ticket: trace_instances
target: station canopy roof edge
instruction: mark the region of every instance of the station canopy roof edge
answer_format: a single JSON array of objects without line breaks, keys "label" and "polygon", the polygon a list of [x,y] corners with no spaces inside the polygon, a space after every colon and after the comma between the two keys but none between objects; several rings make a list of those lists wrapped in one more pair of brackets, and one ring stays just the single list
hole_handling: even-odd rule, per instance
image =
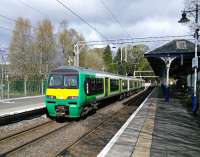
[{"label": "station canopy roof edge", "polygon": [[[195,53],[195,45],[193,42],[183,39],[179,39],[177,40],[173,40],[156,49],[151,51],[144,54],[144,57],[147,58],[147,59],[151,66],[154,71],[155,75],[162,77],[165,70],[165,66],[164,61],[160,58],[163,57],[176,57],[173,61],[170,67],[170,76],[176,77],[180,77],[184,75],[186,75],[192,73],[192,58],[194,57]],[[198,56],[200,56],[200,47],[198,44]]]}]

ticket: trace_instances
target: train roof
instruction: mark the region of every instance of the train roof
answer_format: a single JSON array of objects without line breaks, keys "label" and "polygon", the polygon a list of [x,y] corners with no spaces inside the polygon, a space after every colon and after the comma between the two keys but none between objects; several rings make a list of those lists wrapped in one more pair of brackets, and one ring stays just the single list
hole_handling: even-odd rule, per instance
[{"label": "train roof", "polygon": [[64,70],[62,71],[66,70],[70,70],[78,72],[83,72],[92,74],[90,73],[94,73],[100,76],[100,75],[103,76],[108,76],[117,77],[131,79],[137,80],[141,80],[143,79],[139,79],[129,76],[127,76],[119,75],[107,72],[99,71],[94,69],[82,67],[72,66],[61,66],[57,68],[51,71],[54,72],[58,72]]}]

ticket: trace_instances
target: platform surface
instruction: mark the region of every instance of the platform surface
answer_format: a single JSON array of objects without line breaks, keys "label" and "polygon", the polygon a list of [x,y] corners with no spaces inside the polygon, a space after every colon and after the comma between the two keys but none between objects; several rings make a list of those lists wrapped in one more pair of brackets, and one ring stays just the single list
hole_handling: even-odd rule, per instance
[{"label": "platform surface", "polygon": [[185,106],[181,99],[171,98],[169,103],[165,102],[163,98],[160,95],[160,90],[156,87],[145,101],[130,117],[127,121],[122,127],[104,148],[99,154],[98,157],[104,157],[102,156],[111,157],[164,157],[189,157],[187,156],[195,157],[200,156],[200,116],[194,116]]},{"label": "platform surface", "polygon": [[46,107],[44,105],[44,96],[34,96],[32,97],[28,97],[13,99],[9,99],[0,101],[0,117],[2,117],[10,115],[17,114],[23,112],[34,110]]}]

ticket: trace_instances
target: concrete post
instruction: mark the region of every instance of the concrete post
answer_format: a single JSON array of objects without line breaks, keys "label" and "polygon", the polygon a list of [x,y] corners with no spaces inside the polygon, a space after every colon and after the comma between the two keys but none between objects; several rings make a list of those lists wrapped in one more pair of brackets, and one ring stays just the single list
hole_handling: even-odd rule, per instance
[{"label": "concrete post", "polygon": [[127,62],[127,47],[125,47],[125,62]]},{"label": "concrete post", "polygon": [[79,68],[79,57],[80,53],[79,50],[79,46],[77,44],[77,52],[76,50],[77,56],[77,65]]},{"label": "concrete post", "polygon": [[120,50],[121,49],[120,53],[121,57],[121,64],[123,60],[123,51],[122,53],[123,49],[121,46]]},{"label": "concrete post", "polygon": [[6,75],[7,85],[7,96],[8,100],[10,97],[9,92],[10,94],[10,87],[9,82],[8,75]]},{"label": "concrete post", "polygon": [[41,95],[44,95],[44,80],[42,78],[41,89]]},{"label": "concrete post", "polygon": [[4,89],[3,82],[4,76],[3,72],[4,74],[3,63],[3,55],[0,57],[2,57],[2,61],[1,70],[1,99],[5,98],[4,97]]},{"label": "concrete post", "polygon": [[24,82],[24,93],[25,97],[27,94],[27,89],[26,84],[27,86],[27,81],[25,77]]}]

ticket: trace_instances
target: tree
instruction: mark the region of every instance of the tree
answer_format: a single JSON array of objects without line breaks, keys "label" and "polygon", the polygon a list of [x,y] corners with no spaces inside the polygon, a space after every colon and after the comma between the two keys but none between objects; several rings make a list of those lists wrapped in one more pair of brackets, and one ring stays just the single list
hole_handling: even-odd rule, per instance
[{"label": "tree", "polygon": [[100,71],[104,70],[105,65],[104,63],[103,54],[104,50],[101,48],[95,48],[91,49],[88,49],[84,51],[83,50],[80,54],[80,66],[91,68],[98,70],[102,70]]},{"label": "tree", "polygon": [[58,41],[59,45],[59,46],[61,50],[62,54],[64,57],[64,64],[70,65],[68,64],[73,64],[73,46],[71,37],[69,32],[67,28],[67,24],[66,21],[62,21],[60,25],[61,25],[61,27],[62,31],[60,32],[59,33],[59,40],[58,38],[59,42]]},{"label": "tree", "polygon": [[125,75],[124,67],[125,69],[125,67],[122,61],[121,60],[121,48],[119,47],[116,54],[114,58],[115,68],[115,72],[121,75]]},{"label": "tree", "polygon": [[145,45],[139,44],[141,45],[130,46],[132,45],[127,46],[127,62],[125,62],[125,55],[123,50],[122,62],[121,59],[121,48],[119,48],[116,55],[114,59],[114,61],[117,65],[117,70],[119,74],[123,75],[127,74],[129,75],[133,75],[134,71],[139,70],[150,70],[151,68],[149,64],[145,58],[144,59],[144,54],[148,49],[149,48]]},{"label": "tree", "polygon": [[[73,28],[68,29],[66,21],[61,21],[61,31],[58,32],[58,34],[54,34],[54,29],[52,24],[50,20],[46,19],[40,21],[34,30],[34,33],[33,33],[30,21],[22,18],[18,18],[12,35],[12,40],[10,45],[9,58],[11,72],[27,78],[31,78],[35,77],[39,78],[44,77],[44,74],[46,74],[52,69],[60,65],[67,64],[73,64],[74,50],[74,45],[79,41],[83,41],[85,40],[83,36]],[[80,53],[88,50],[87,46],[80,48]]]},{"label": "tree", "polygon": [[[75,44],[76,44],[81,41],[84,42],[85,40],[82,34],[76,31],[76,30],[72,28],[68,30],[68,31],[70,38],[71,42],[70,53],[69,55],[73,57],[70,58],[74,57],[74,61],[76,60],[76,56],[74,55],[76,55],[74,51],[74,48]],[[80,46],[79,47],[79,52],[81,56],[82,52],[88,51],[87,50],[87,45],[82,45]],[[81,61],[82,60],[78,61],[81,62]]]},{"label": "tree", "polygon": [[107,45],[104,50],[103,57],[105,65],[105,70],[109,72],[112,72],[113,71],[112,64],[113,62],[112,57],[112,53],[109,45]]},{"label": "tree", "polygon": [[69,62],[68,62],[71,57],[73,54],[72,44],[70,38],[69,34],[67,30],[63,30],[63,31],[59,33],[59,43],[61,47],[61,50],[64,56],[64,62],[65,64],[69,64]]},{"label": "tree", "polygon": [[31,61],[30,57],[32,54],[32,40],[33,40],[32,36],[31,23],[28,19],[24,19],[20,17],[16,20],[15,27],[12,33],[12,37],[9,49],[9,57],[10,69],[11,73],[13,73],[19,75],[23,77],[28,77],[31,73],[32,64]]},{"label": "tree", "polygon": [[57,52],[55,38],[53,32],[53,27],[51,21],[50,21],[47,19],[43,20],[38,24],[36,31],[35,29],[36,34],[35,47],[35,51],[39,67],[38,66],[39,70],[38,70],[41,74],[44,73],[48,73],[51,69],[56,67],[56,59],[57,55],[56,54]]}]

